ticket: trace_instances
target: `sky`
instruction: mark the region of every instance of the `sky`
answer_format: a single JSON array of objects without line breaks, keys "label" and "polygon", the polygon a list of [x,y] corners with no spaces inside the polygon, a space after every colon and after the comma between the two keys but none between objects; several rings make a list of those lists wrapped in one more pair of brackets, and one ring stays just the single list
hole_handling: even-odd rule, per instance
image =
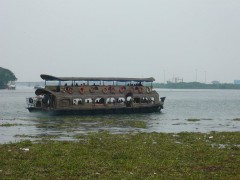
[{"label": "sky", "polygon": [[41,81],[40,74],[47,74],[56,76],[97,77],[153,77],[159,82],[171,81],[175,78],[183,79],[184,83],[196,81],[209,83],[216,80],[221,82],[230,83],[240,78],[240,0],[234,0],[106,0],[0,0],[0,67],[7,68],[15,74],[19,82],[32,81]]}]

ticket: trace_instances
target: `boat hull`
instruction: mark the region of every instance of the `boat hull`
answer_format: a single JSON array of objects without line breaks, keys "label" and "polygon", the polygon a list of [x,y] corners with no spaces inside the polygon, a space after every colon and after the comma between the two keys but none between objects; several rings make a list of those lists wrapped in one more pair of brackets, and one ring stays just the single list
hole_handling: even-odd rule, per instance
[{"label": "boat hull", "polygon": [[153,106],[135,107],[128,107],[116,108],[90,109],[51,109],[32,107],[28,107],[29,112],[38,112],[50,115],[89,115],[108,114],[124,114],[143,113],[147,113],[160,112],[163,107],[161,106],[163,105],[151,105]]}]

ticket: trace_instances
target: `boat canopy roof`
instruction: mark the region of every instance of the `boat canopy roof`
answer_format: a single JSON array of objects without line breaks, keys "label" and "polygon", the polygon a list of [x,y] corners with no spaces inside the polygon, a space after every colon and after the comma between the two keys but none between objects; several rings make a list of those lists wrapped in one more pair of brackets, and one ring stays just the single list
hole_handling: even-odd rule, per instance
[{"label": "boat canopy roof", "polygon": [[49,75],[43,74],[40,75],[40,76],[43,80],[48,81],[113,81],[126,82],[130,81],[145,82],[152,82],[156,80],[152,77],[148,78],[131,78],[115,77],[57,77]]}]

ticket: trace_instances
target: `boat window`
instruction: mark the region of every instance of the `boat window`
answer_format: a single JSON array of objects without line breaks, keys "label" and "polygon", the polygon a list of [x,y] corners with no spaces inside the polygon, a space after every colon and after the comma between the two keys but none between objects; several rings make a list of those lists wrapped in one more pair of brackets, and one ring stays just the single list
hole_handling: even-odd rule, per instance
[{"label": "boat window", "polygon": [[115,98],[111,97],[109,98],[107,98],[106,103],[107,104],[114,104],[115,102]]},{"label": "boat window", "polygon": [[148,97],[144,97],[141,99],[141,103],[149,103],[149,98]]},{"label": "boat window", "polygon": [[80,98],[76,98],[74,99],[73,100],[73,105],[79,105],[83,104],[83,100]]},{"label": "boat window", "polygon": [[127,101],[132,101],[132,97],[130,96],[128,96],[127,99]]},{"label": "boat window", "polygon": [[151,104],[154,104],[155,102],[155,101],[154,97],[151,97],[150,100]]},{"label": "boat window", "polygon": [[86,98],[85,101],[85,103],[92,103],[93,102],[92,98]]},{"label": "boat window", "polygon": [[121,97],[120,97],[117,99],[117,103],[122,104],[126,103],[125,102],[125,98]]},{"label": "boat window", "polygon": [[136,103],[140,103],[140,98],[138,97],[134,97],[133,102]]},{"label": "boat window", "polygon": [[104,98],[99,98],[101,97],[95,99],[95,104],[104,104]]}]

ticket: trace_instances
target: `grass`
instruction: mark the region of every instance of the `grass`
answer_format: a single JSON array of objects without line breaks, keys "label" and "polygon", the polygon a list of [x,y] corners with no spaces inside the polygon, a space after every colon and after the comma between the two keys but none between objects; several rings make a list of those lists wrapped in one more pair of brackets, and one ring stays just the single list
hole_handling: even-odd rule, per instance
[{"label": "grass", "polygon": [[200,119],[193,118],[189,118],[188,120],[187,118],[187,121],[196,122],[196,121],[200,121]]},{"label": "grass", "polygon": [[240,121],[240,118],[234,118],[233,121]]},{"label": "grass", "polygon": [[5,127],[18,126],[23,126],[23,124],[19,124],[15,123],[14,124],[6,123],[4,124],[0,124],[0,126]]},{"label": "grass", "polygon": [[139,121],[125,120],[119,120],[109,119],[107,120],[101,121],[101,125],[106,126],[110,126],[108,125],[114,126],[125,127],[140,128],[147,128],[147,123],[143,121]]},{"label": "grass", "polygon": [[6,144],[0,145],[0,179],[194,179],[240,179],[240,132],[223,132],[219,133],[213,132],[208,134],[198,133],[181,133],[177,134],[155,133],[115,134],[110,134],[106,132],[79,135],[77,141],[72,142],[43,140],[34,142],[28,141],[23,141],[18,143]]}]

